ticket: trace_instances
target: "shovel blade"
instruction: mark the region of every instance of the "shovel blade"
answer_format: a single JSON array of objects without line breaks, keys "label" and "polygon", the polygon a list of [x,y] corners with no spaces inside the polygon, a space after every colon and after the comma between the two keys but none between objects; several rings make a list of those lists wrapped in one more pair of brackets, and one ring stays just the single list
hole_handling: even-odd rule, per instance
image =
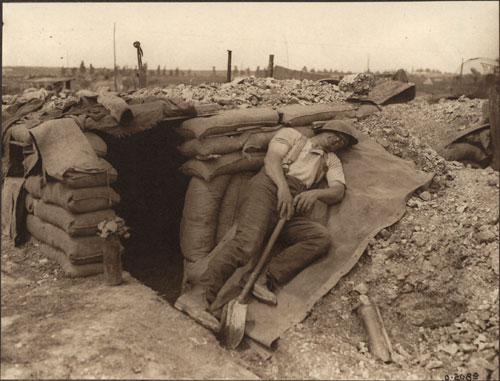
[{"label": "shovel blade", "polygon": [[245,327],[247,311],[247,304],[242,304],[235,300],[231,300],[227,305],[227,312],[225,316],[225,321],[222,327],[222,342],[225,347],[229,349],[235,349],[239,345],[243,338],[245,331]]}]

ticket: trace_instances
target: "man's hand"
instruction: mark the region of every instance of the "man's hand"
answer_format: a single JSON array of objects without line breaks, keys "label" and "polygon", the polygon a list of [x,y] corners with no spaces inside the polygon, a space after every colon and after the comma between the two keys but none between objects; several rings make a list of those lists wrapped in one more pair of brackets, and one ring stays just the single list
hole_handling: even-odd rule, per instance
[{"label": "man's hand", "polygon": [[287,220],[290,220],[294,213],[293,200],[288,186],[278,188],[277,197],[277,209],[280,214],[280,218],[286,217]]},{"label": "man's hand", "polygon": [[309,190],[296,195],[293,201],[293,205],[298,212],[303,213],[307,213],[311,210],[314,205],[315,201],[319,198],[316,190]]}]

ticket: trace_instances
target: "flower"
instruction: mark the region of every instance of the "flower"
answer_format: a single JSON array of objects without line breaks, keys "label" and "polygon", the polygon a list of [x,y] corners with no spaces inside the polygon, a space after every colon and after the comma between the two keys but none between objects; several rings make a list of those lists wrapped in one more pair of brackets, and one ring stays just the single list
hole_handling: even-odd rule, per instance
[{"label": "flower", "polygon": [[127,238],[131,237],[129,232],[130,228],[125,225],[125,221],[121,218],[116,216],[112,219],[105,219],[98,224],[98,235],[103,238],[106,238],[112,234],[116,234],[121,237]]}]

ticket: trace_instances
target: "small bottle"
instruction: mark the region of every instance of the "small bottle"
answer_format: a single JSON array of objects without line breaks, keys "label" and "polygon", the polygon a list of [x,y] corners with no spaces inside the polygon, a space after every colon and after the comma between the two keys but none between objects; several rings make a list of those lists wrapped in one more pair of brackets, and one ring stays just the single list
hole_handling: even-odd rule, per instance
[{"label": "small bottle", "polygon": [[121,284],[122,280],[122,267],[121,256],[123,251],[123,247],[120,242],[119,236],[115,234],[111,234],[104,239],[103,261],[104,267],[104,279],[106,284],[111,285],[117,285]]}]

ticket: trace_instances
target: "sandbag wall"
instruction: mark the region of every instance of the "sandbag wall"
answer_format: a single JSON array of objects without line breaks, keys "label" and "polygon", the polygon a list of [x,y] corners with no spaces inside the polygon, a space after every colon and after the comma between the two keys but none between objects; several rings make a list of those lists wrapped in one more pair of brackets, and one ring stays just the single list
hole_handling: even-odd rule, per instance
[{"label": "sandbag wall", "polygon": [[356,118],[356,106],[348,104],[316,104],[307,106],[299,105],[282,106],[276,109],[266,108],[243,109],[226,111],[214,116],[203,118],[195,118],[184,121],[176,131],[186,139],[178,148],[179,152],[188,159],[180,168],[183,174],[191,177],[185,199],[180,231],[180,246],[185,259],[184,264],[184,289],[197,280],[206,267],[210,253],[231,229],[236,219],[239,200],[250,178],[262,168],[268,144],[281,127],[293,127],[309,138],[314,135],[313,126],[320,126],[323,120]]},{"label": "sandbag wall", "polygon": [[27,192],[26,199],[26,208],[28,212],[26,226],[29,233],[40,242],[40,249],[43,254],[55,260],[68,276],[87,276],[103,272],[103,239],[97,235],[98,230],[97,225],[105,219],[112,219],[116,216],[113,207],[119,203],[121,197],[110,187],[117,180],[117,171],[103,159],[108,148],[102,139],[93,133],[86,132],[85,135],[99,159],[100,165],[104,170],[97,173],[87,173],[72,171],[66,173],[62,182],[49,177],[45,179],[40,175],[32,175],[27,177],[24,186]]}]

